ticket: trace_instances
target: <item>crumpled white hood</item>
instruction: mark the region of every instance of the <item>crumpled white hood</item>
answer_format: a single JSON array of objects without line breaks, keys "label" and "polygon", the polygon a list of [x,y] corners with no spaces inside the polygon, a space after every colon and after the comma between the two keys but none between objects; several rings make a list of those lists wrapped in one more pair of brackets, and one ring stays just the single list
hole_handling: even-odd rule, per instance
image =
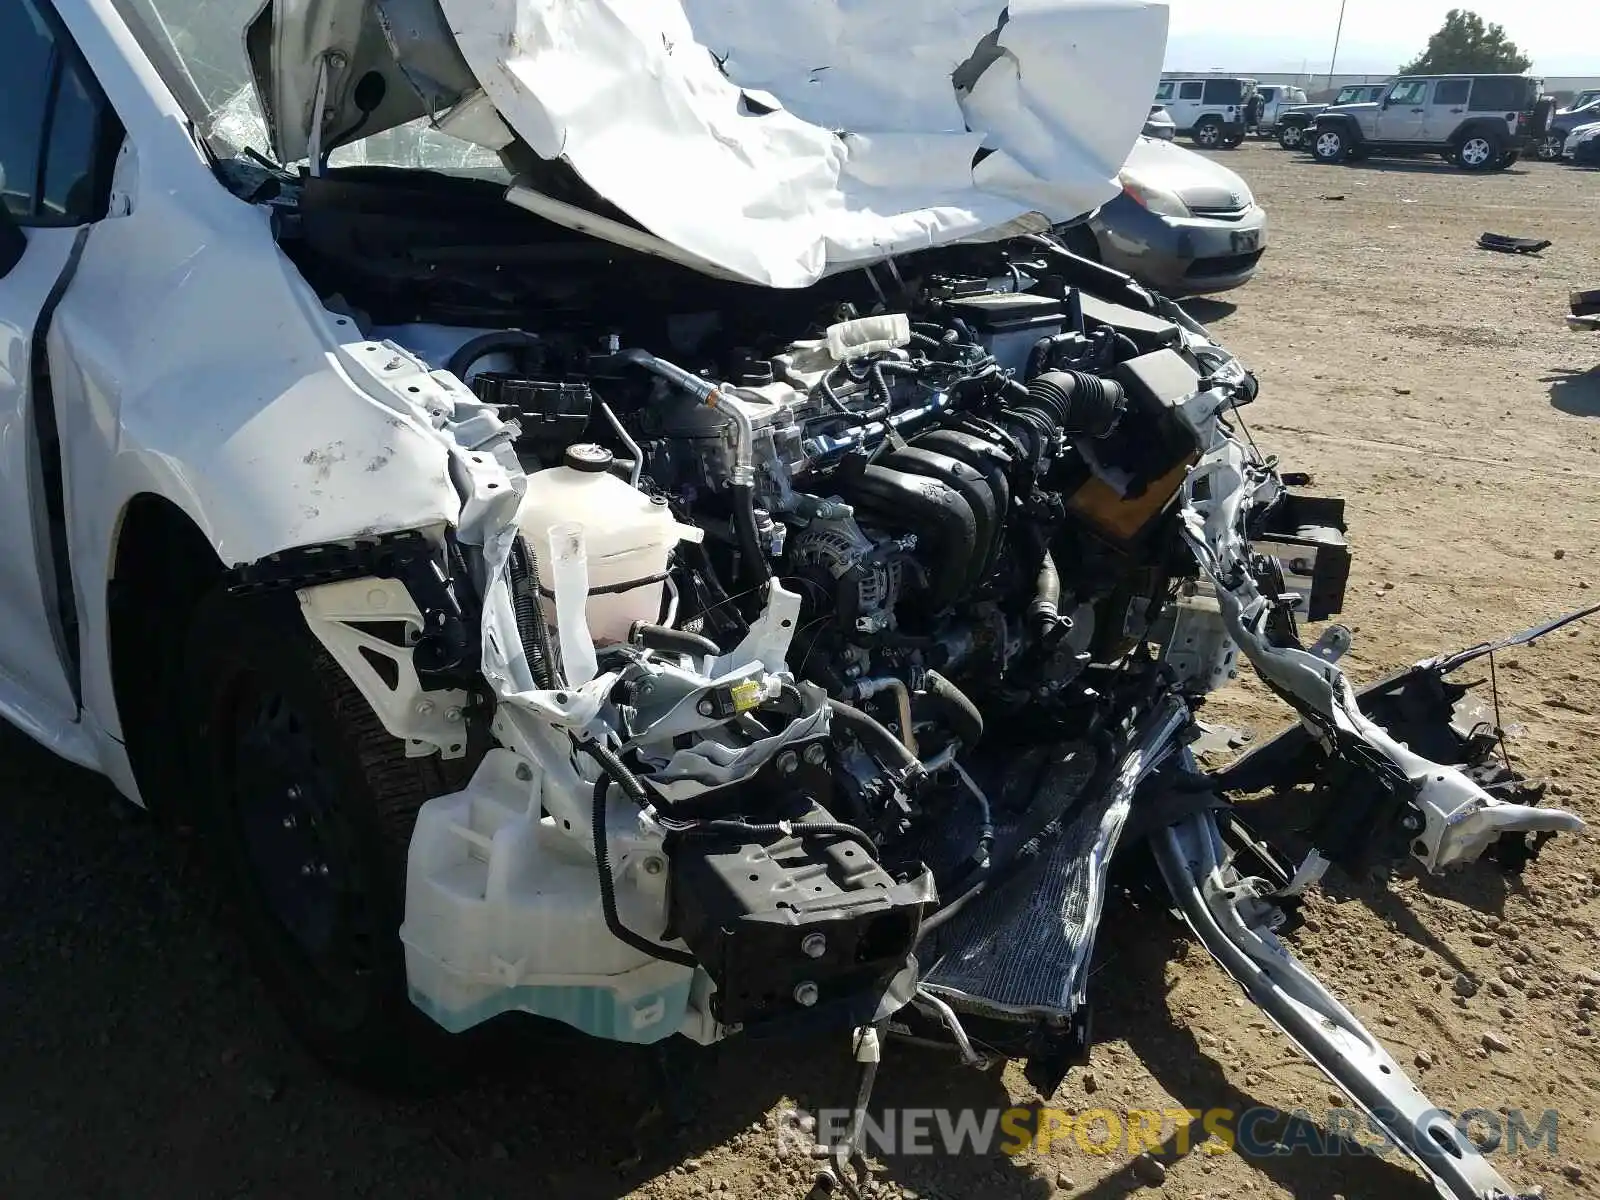
[{"label": "crumpled white hood", "polygon": [[542,157],[565,159],[589,186],[656,236],[703,260],[761,284],[805,286],[830,271],[941,243],[1076,217],[1116,195],[1116,177],[1147,115],[1164,55],[1167,7],[1153,0],[881,0],[438,0],[468,64],[505,121]]}]

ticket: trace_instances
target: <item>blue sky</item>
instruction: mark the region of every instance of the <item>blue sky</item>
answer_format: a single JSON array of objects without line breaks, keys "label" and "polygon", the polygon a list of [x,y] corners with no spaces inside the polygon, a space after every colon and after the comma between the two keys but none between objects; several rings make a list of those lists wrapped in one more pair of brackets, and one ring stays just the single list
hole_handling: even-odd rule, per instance
[{"label": "blue sky", "polygon": [[[1505,27],[1509,37],[1534,59],[1534,72],[1549,75],[1600,75],[1600,0],[1348,0],[1338,65],[1340,73],[1389,73],[1422,50],[1451,7],[1463,7]],[[1267,72],[1299,71],[1306,62],[1312,71],[1326,71],[1339,13],[1339,0],[1170,0],[1171,22],[1167,66],[1172,69],[1229,69]]]}]

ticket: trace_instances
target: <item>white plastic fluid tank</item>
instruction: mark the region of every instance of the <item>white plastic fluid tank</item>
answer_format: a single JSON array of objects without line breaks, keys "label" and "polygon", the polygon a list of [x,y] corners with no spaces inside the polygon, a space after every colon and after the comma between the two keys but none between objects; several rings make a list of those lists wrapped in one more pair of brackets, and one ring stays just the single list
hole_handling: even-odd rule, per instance
[{"label": "white plastic fluid tank", "polygon": [[549,532],[554,525],[581,524],[587,556],[589,593],[585,610],[591,638],[597,645],[625,641],[635,621],[656,622],[660,616],[665,575],[671,551],[680,540],[701,542],[704,531],[675,521],[665,501],[648,496],[611,472],[612,454],[600,446],[587,444],[567,448],[562,465],[531,473],[518,518],[520,530],[539,560],[539,583],[547,602],[555,586],[549,558]]}]

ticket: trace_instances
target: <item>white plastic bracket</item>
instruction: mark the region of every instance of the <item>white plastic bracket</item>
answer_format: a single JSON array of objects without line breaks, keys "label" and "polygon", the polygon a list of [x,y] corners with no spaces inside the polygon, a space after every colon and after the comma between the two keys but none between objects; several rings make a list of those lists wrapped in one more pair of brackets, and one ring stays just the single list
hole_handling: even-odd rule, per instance
[{"label": "white plastic bracket", "polygon": [[[413,662],[413,645],[424,629],[422,616],[402,583],[391,579],[362,578],[315,586],[298,591],[302,612],[313,635],[324,646],[370,704],[386,730],[404,741],[407,757],[424,757],[437,751],[446,760],[466,755],[466,691],[457,689],[424,691]],[[364,626],[381,626],[398,635],[399,644]]]}]

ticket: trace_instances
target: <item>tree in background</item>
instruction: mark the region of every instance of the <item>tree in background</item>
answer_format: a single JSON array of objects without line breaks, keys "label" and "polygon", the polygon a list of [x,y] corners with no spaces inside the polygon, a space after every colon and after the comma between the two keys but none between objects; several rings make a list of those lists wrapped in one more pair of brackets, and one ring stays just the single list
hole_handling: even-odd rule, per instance
[{"label": "tree in background", "polygon": [[1400,74],[1458,74],[1521,73],[1532,63],[1507,37],[1501,24],[1486,24],[1476,13],[1452,8],[1440,30],[1432,35],[1424,54],[1401,68]]}]

